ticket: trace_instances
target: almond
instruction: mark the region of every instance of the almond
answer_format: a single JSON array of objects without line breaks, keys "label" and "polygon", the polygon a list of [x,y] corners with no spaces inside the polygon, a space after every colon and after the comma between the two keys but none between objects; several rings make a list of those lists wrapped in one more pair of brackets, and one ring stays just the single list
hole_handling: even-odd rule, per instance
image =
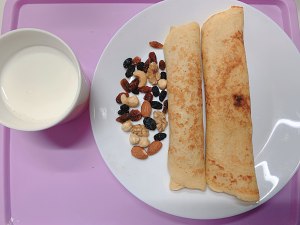
[{"label": "almond", "polygon": [[162,147],[162,143],[159,141],[153,141],[148,147],[147,154],[149,155],[153,155],[157,153]]},{"label": "almond", "polygon": [[143,117],[150,117],[152,109],[150,102],[145,100],[142,105],[141,108],[141,113]]},{"label": "almond", "polygon": [[138,159],[144,159],[148,158],[148,156],[145,150],[144,149],[144,148],[138,146],[134,146],[131,150],[131,152],[132,156],[133,156]]}]

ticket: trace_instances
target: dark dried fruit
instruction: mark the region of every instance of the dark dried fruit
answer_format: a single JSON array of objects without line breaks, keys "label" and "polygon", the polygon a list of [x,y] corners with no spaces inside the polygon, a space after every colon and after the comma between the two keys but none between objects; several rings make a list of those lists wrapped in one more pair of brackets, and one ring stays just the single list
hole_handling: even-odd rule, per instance
[{"label": "dark dried fruit", "polygon": [[123,123],[130,119],[129,114],[130,113],[126,113],[116,118],[116,121],[122,123]]},{"label": "dark dried fruit", "polygon": [[125,73],[125,76],[128,78],[132,77],[135,70],[135,66],[134,65],[130,65]]},{"label": "dark dried fruit", "polygon": [[119,115],[123,115],[124,114],[129,112],[127,110],[127,112],[122,110],[119,110],[118,113]]},{"label": "dark dried fruit", "polygon": [[167,95],[167,93],[164,89],[163,92],[162,90],[159,96],[159,100],[162,102],[163,102]]},{"label": "dark dried fruit", "polygon": [[155,120],[150,117],[145,117],[143,121],[144,126],[148,129],[151,130],[155,130],[156,128],[156,124]]},{"label": "dark dried fruit", "polygon": [[165,100],[163,104],[163,108],[162,112],[166,114],[168,111],[168,100]]},{"label": "dark dried fruit", "polygon": [[126,58],[128,59],[124,60],[123,65],[124,68],[128,68],[132,63],[132,58]]},{"label": "dark dried fruit", "polygon": [[144,72],[147,73],[149,67],[150,61],[149,57],[144,64]]},{"label": "dark dried fruit", "polygon": [[158,97],[160,93],[159,88],[157,86],[153,86],[152,88],[152,92],[155,97]]},{"label": "dark dried fruit", "polygon": [[155,52],[150,52],[149,55],[149,59],[150,63],[153,62],[157,63],[157,58]]},{"label": "dark dried fruit", "polygon": [[129,112],[129,117],[131,121],[137,121],[141,119],[142,117],[141,112],[138,110],[134,109]]},{"label": "dark dried fruit", "polygon": [[154,135],[154,140],[156,141],[160,141],[166,138],[168,136],[164,133],[156,133],[158,134]]},{"label": "dark dried fruit", "polygon": [[136,78],[130,82],[130,91],[134,93],[133,91],[137,89],[138,89],[139,80],[140,79]]},{"label": "dark dried fruit", "polygon": [[144,101],[145,100],[149,102],[152,102],[153,98],[153,95],[149,92],[150,93],[146,93],[144,97]]},{"label": "dark dried fruit", "polygon": [[121,99],[121,95],[124,94],[127,96],[125,97],[129,97],[129,94],[124,92],[122,92],[118,94],[116,98],[116,102],[119,104],[122,104]]},{"label": "dark dried fruit", "polygon": [[125,112],[129,112],[129,106],[125,104],[124,104],[120,106],[120,110],[124,111]]},{"label": "dark dried fruit", "polygon": [[148,86],[142,86],[144,87],[140,87],[139,90],[141,93],[148,93],[152,91],[152,88]]},{"label": "dark dried fruit", "polygon": [[160,102],[156,101],[152,101],[151,103],[151,107],[155,109],[162,109],[162,104]]},{"label": "dark dried fruit", "polygon": [[135,66],[136,65],[140,62],[141,62],[141,58],[139,56],[135,56],[137,57],[134,57],[132,62]]},{"label": "dark dried fruit", "polygon": [[164,71],[160,73],[160,79],[167,79],[167,76],[166,71],[165,73]]},{"label": "dark dried fruit", "polygon": [[139,93],[139,89],[137,88],[131,91],[131,92],[136,95],[140,94]]},{"label": "dark dried fruit", "polygon": [[121,80],[120,83],[122,87],[125,91],[129,93],[131,90],[130,89],[130,85],[128,81],[127,82],[127,78],[126,80],[125,78]]},{"label": "dark dried fruit", "polygon": [[161,42],[155,41],[150,41],[149,44],[151,47],[158,49],[162,49],[163,48],[163,44],[159,43]]},{"label": "dark dried fruit", "polygon": [[137,70],[144,71],[145,62],[144,64],[144,62],[140,62],[138,63],[137,64]]},{"label": "dark dried fruit", "polygon": [[161,70],[165,70],[166,66],[165,62],[163,61],[165,60],[160,60],[159,63],[159,67]]}]

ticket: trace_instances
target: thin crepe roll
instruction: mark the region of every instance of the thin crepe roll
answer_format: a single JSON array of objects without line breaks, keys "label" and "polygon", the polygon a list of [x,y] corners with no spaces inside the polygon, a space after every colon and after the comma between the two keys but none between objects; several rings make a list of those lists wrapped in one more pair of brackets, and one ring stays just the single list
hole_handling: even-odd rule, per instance
[{"label": "thin crepe roll", "polygon": [[248,73],[246,59],[243,36],[244,16],[242,7],[232,7],[230,9],[210,17],[203,26],[202,31],[202,52],[206,105],[206,178],[208,186],[213,190],[217,192],[224,192],[233,195],[242,200],[246,201],[255,202],[259,200],[259,192],[255,173],[252,140],[252,129],[250,97]]},{"label": "thin crepe roll", "polygon": [[205,172],[204,149],[203,119],[202,104],[202,89],[201,68],[200,57],[201,59],[200,46],[200,27],[196,22],[182,25],[176,27],[172,27],[164,43],[164,54],[166,63],[166,67],[168,75],[168,112],[170,133],[169,137],[168,166],[170,177],[170,190],[176,190],[183,188],[199,189],[204,190],[206,187]]}]

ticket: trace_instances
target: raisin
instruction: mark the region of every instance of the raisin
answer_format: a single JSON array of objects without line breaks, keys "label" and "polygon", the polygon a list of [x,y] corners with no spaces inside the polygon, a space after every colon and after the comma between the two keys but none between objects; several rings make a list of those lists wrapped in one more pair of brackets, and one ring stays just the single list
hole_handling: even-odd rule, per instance
[{"label": "raisin", "polygon": [[152,102],[153,98],[153,95],[149,92],[150,93],[146,93],[144,97],[144,101],[145,100],[149,102]]},{"label": "raisin", "polygon": [[116,121],[122,123],[123,123],[130,119],[129,114],[130,113],[126,113],[116,118]]},{"label": "raisin", "polygon": [[162,112],[166,114],[168,111],[168,100],[165,100],[163,104],[163,108]]},{"label": "raisin", "polygon": [[125,91],[129,93],[130,91],[130,85],[128,81],[124,78],[124,79],[121,80],[120,83],[122,87]]},{"label": "raisin", "polygon": [[140,62],[138,63],[137,64],[137,70],[144,71],[145,62],[144,64],[144,62]]},{"label": "raisin", "polygon": [[129,112],[127,111],[119,110],[118,113],[120,115],[122,115]]},{"label": "raisin", "polygon": [[140,87],[139,90],[140,92],[144,93],[148,93],[152,91],[152,88],[148,86],[142,86],[144,87]]},{"label": "raisin", "polygon": [[124,68],[128,68],[132,63],[132,58],[126,58],[128,59],[124,60],[123,65]]},{"label": "raisin", "polygon": [[157,126],[156,127],[156,123],[155,120],[150,117],[145,117],[143,121],[144,126],[148,129],[151,130],[155,130]]},{"label": "raisin", "polygon": [[155,109],[162,109],[162,104],[160,102],[156,101],[152,101],[151,103],[151,107]]},{"label": "raisin", "polygon": [[144,70],[143,70],[146,74],[147,72],[149,67],[150,61],[149,57],[144,64]]},{"label": "raisin", "polygon": [[129,112],[129,106],[125,104],[124,104],[120,106],[120,110],[124,111],[125,112]]},{"label": "raisin", "polygon": [[155,97],[158,97],[160,93],[159,88],[157,86],[153,86],[152,88],[152,92]]},{"label": "raisin", "polygon": [[168,136],[164,133],[156,133],[158,134],[154,135],[154,140],[156,141],[160,141],[166,138]]},{"label": "raisin", "polygon": [[136,95],[140,94],[139,93],[139,89],[137,88],[131,91],[131,92]]},{"label": "raisin", "polygon": [[165,73],[164,71],[160,73],[160,79],[167,79],[167,76],[166,71]]},{"label": "raisin", "polygon": [[136,78],[134,80],[130,82],[130,91],[134,93],[133,91],[137,89],[138,88],[139,80],[140,79]]},{"label": "raisin", "polygon": [[129,117],[131,121],[137,121],[141,119],[142,117],[141,112],[138,110],[134,109],[129,112]]},{"label": "raisin", "polygon": [[128,78],[132,77],[135,70],[135,66],[134,65],[130,65],[125,73],[125,76]]},{"label": "raisin", "polygon": [[160,60],[159,63],[159,67],[161,70],[165,70],[166,66],[165,62],[163,61],[165,60]]},{"label": "raisin", "polygon": [[116,98],[116,102],[119,104],[123,103],[121,101],[121,95],[124,94],[127,96],[125,97],[129,97],[129,94],[124,92],[122,92],[118,94]]},{"label": "raisin", "polygon": [[149,55],[150,63],[153,62],[157,63],[157,58],[155,52],[150,52]]},{"label": "raisin", "polygon": [[139,56],[135,56],[137,57],[134,57],[132,62],[135,66],[136,65],[140,62],[141,62],[141,58]]},{"label": "raisin", "polygon": [[159,100],[162,102],[163,102],[167,95],[167,93],[164,89],[163,92],[162,90],[159,96]]}]

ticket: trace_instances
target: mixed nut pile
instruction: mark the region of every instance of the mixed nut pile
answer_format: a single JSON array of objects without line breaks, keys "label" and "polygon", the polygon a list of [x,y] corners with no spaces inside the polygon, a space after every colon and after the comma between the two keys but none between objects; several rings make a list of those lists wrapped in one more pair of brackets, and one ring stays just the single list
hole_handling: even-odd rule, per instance
[{"label": "mixed nut pile", "polygon": [[[157,61],[156,53],[152,51],[149,53],[148,58],[144,63],[139,56],[132,58],[124,59],[123,66],[126,71],[125,74],[125,78],[120,81],[120,84],[124,91],[118,94],[115,101],[120,104],[119,115],[116,119],[116,121],[122,123],[122,130],[126,132],[130,132],[129,141],[133,146],[131,150],[131,154],[138,159],[145,159],[159,151],[162,147],[162,140],[168,136],[164,132],[168,124],[166,116],[168,109],[167,90],[167,74],[165,71],[166,66],[164,60]],[[153,41],[148,44],[155,49],[159,49],[163,48],[163,44]],[[154,135],[152,143],[149,139],[149,130],[154,131],[159,131]],[[142,103],[141,105],[139,99],[136,95],[144,94]],[[142,123],[136,122],[143,119]],[[140,111],[138,108],[140,105]]]}]

